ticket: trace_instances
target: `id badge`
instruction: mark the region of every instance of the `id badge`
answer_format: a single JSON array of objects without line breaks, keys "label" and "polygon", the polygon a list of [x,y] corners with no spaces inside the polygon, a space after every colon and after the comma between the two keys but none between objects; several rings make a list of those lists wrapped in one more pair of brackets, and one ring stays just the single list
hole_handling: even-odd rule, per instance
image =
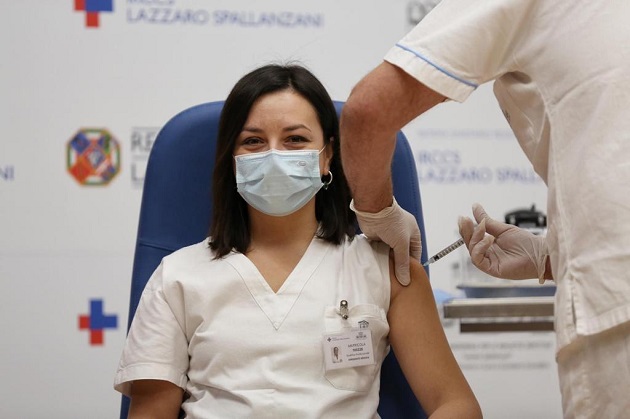
[{"label": "id badge", "polygon": [[330,370],[375,364],[371,332],[370,328],[357,328],[339,333],[325,334],[323,338],[323,346],[326,370]]}]

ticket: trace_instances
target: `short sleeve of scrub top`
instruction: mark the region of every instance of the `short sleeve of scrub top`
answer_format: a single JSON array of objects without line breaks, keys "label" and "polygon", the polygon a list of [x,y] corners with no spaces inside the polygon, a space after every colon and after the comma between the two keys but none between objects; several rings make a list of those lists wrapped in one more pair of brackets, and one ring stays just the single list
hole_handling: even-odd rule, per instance
[{"label": "short sleeve of scrub top", "polygon": [[182,322],[183,316],[183,309],[182,304],[176,301],[166,301],[165,294],[162,288],[164,267],[162,262],[147,283],[142,295],[138,308],[131,325],[128,338],[115,379],[115,389],[129,397],[132,381],[129,377],[136,379],[156,379],[168,381],[184,389],[187,383],[188,357],[187,349],[188,345]]},{"label": "short sleeve of scrub top", "polygon": [[527,17],[537,2],[517,0],[494,0],[481,2],[466,0],[443,0],[411,31],[384,56],[386,61],[401,68],[406,72],[433,90],[455,101],[462,102],[481,84],[496,79],[517,65],[511,54],[531,24]]}]

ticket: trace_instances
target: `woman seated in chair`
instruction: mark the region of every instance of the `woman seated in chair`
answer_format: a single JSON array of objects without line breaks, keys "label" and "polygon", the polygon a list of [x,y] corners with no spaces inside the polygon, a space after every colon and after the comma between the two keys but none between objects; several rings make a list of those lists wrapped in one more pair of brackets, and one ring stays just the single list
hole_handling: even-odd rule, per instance
[{"label": "woman seated in chair", "polygon": [[381,364],[391,345],[416,397],[430,416],[455,418],[481,417],[479,405],[455,360],[443,332],[427,276],[418,262],[411,263],[411,284],[404,288],[396,281],[389,247],[355,234],[356,220],[349,208],[350,196],[340,162],[338,121],[334,105],[321,83],[305,67],[266,65],[244,76],[233,88],[224,105],[219,126],[216,164],[213,180],[214,207],[209,239],[166,256],[147,284],[131,326],[115,380],[115,388],[131,397],[130,418],[177,418],[181,408],[189,418],[377,418]]}]

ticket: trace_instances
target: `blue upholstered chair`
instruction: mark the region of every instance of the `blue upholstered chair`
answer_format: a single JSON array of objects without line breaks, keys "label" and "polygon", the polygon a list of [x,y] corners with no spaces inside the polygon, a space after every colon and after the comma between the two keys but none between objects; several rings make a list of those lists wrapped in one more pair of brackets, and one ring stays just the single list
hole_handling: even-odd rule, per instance
[{"label": "blue upholstered chair", "polygon": [[[218,122],[223,102],[212,102],[191,107],[174,116],[162,129],[155,140],[148,163],[144,183],[132,278],[128,326],[132,320],[145,284],[163,257],[182,247],[202,241],[208,233],[212,206],[211,181],[215,155],[215,145],[218,128]],[[406,419],[427,418],[415,398],[396,361],[394,354],[390,352],[382,367],[379,413],[383,419]],[[425,244],[421,201],[415,163],[408,142],[400,131],[392,166],[393,174],[394,194],[399,204],[408,211],[414,214],[423,233],[422,239]],[[120,419],[126,419],[130,400],[123,396]],[[422,261],[426,260],[426,246],[423,246]],[[343,103],[336,102],[337,111],[341,110]]]}]

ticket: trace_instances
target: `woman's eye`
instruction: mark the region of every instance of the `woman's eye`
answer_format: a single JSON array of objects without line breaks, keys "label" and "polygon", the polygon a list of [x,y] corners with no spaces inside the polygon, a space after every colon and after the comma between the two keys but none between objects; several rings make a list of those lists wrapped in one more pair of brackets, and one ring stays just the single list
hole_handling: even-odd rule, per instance
[{"label": "woman's eye", "polygon": [[301,136],[292,136],[288,138],[288,141],[292,143],[299,143],[307,141],[307,139]]},{"label": "woman's eye", "polygon": [[251,137],[244,139],[242,142],[243,145],[256,145],[261,143],[263,141],[259,138],[255,137]]}]

